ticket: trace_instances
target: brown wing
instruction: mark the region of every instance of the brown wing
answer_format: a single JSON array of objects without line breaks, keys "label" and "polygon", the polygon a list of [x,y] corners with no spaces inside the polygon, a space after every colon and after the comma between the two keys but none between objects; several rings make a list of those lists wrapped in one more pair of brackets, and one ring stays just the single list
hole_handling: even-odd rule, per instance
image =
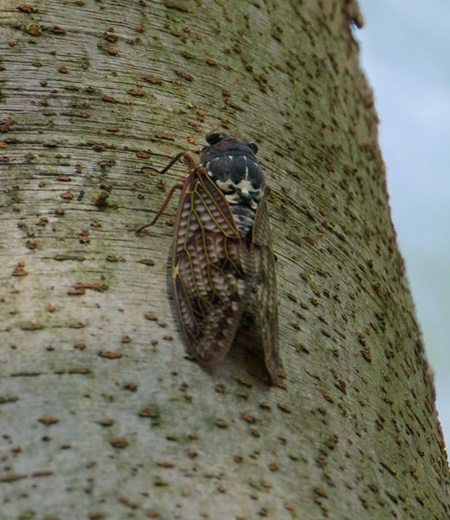
[{"label": "brown wing", "polygon": [[222,194],[202,169],[191,174],[184,186],[180,197],[174,241],[172,264],[172,276],[178,317],[184,337],[187,351],[203,362],[211,362],[221,359],[229,350],[234,339],[242,312],[250,293],[250,252],[242,241],[227,202]]},{"label": "brown wing", "polygon": [[265,363],[273,383],[277,381],[280,362],[279,353],[278,320],[278,306],[274,260],[271,243],[269,217],[264,196],[258,206],[254,224],[251,257],[252,255],[253,289],[256,312],[256,323],[261,339],[264,352]]}]

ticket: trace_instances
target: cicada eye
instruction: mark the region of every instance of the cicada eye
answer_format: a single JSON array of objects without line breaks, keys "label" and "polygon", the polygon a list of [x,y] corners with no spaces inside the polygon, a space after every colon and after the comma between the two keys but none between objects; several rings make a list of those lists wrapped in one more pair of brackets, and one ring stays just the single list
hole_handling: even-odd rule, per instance
[{"label": "cicada eye", "polygon": [[258,149],[258,145],[254,142],[251,142],[250,144],[249,142],[249,146],[255,154],[257,153],[259,148]]},{"label": "cicada eye", "polygon": [[217,143],[223,139],[227,137],[225,133],[221,132],[213,131],[208,134],[205,139],[208,144],[213,145]]}]

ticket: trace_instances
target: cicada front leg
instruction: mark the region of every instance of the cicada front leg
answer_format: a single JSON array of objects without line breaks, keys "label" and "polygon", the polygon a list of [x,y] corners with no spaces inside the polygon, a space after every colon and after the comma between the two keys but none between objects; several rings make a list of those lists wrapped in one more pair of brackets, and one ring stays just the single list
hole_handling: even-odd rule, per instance
[{"label": "cicada front leg", "polygon": [[[156,224],[159,218],[163,213],[170,201],[175,191],[182,189],[188,177],[182,177],[176,184],[172,186],[163,204],[153,220],[148,224],[142,226],[135,230],[136,234],[138,234],[143,230]],[[181,159],[184,158],[188,166],[189,170],[192,175],[195,171],[196,164],[194,156],[191,152],[181,152],[175,156],[164,169],[157,173],[163,174],[167,172],[173,165]]]}]

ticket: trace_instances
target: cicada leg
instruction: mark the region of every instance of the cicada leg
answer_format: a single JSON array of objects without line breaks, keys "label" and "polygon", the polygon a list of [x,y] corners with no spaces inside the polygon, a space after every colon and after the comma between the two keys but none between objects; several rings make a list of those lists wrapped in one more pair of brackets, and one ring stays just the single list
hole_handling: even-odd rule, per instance
[{"label": "cicada leg", "polygon": [[143,230],[149,227],[154,225],[162,214],[170,201],[172,197],[174,192],[179,189],[182,189],[187,178],[181,178],[176,184],[172,186],[163,204],[153,220],[149,223],[136,229],[136,233],[140,233]]},{"label": "cicada leg", "polygon": [[[153,220],[149,223],[136,229],[136,234],[140,233],[143,230],[154,225],[165,210],[173,195],[176,190],[181,190],[183,187],[187,179],[186,177],[182,177],[176,184],[172,186],[163,204]],[[191,174],[195,173],[195,167],[196,163],[193,154],[190,152],[181,152],[173,158],[165,168],[158,173],[162,174],[166,173],[176,162],[182,158],[184,158]]]}]

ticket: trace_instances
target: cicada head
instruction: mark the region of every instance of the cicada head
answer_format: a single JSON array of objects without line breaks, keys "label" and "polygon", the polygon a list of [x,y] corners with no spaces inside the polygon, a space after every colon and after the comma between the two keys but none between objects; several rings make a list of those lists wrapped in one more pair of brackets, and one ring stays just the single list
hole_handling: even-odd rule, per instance
[{"label": "cicada head", "polygon": [[210,145],[213,145],[226,138],[227,138],[227,134],[223,132],[213,131],[208,134],[205,138],[206,142]]},{"label": "cicada head", "polygon": [[205,139],[209,146],[203,148],[201,154],[201,162],[205,162],[211,156],[228,152],[234,155],[247,155],[253,157],[258,153],[258,145],[253,141],[242,138],[230,137],[223,132],[213,131],[208,134]]}]

